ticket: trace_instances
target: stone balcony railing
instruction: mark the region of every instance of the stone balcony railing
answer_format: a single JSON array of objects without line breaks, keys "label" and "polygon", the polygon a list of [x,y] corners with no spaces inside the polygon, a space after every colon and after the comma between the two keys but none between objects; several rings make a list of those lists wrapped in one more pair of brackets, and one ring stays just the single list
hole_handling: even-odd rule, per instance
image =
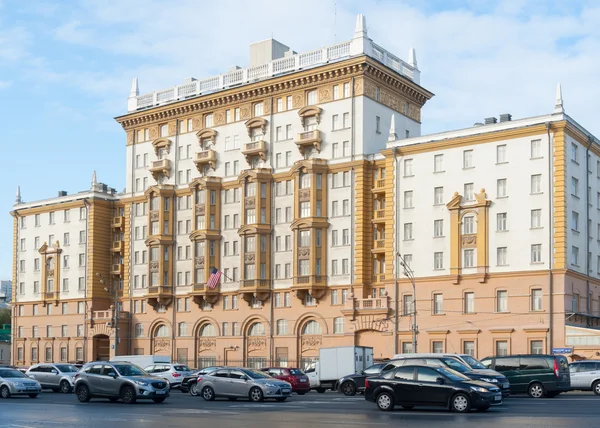
[{"label": "stone balcony railing", "polygon": [[389,297],[385,296],[386,297],[370,298],[359,299],[357,298],[351,298],[346,300],[345,307],[346,310],[366,310],[364,311],[373,310],[377,311],[384,310],[389,310]]}]

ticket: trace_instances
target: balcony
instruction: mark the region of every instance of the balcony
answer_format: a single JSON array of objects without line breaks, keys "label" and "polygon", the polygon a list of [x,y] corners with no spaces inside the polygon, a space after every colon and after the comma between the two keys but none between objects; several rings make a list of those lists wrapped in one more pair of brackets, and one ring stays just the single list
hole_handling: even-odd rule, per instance
[{"label": "balcony", "polygon": [[217,155],[215,150],[205,150],[200,152],[195,153],[194,162],[197,168],[201,173],[204,169],[204,165],[208,165],[214,170],[216,166]]},{"label": "balcony", "polygon": [[168,306],[172,302],[173,296],[173,286],[166,286],[152,286],[148,288],[147,298],[149,306],[155,307],[159,304],[164,306]]},{"label": "balcony", "polygon": [[385,209],[381,209],[379,210],[375,210],[373,217],[372,222],[377,224],[378,223],[385,223],[386,219],[385,218]]},{"label": "balcony", "polygon": [[374,274],[373,277],[373,283],[383,283],[385,280],[385,275],[384,273],[380,273],[378,274]]},{"label": "balcony", "polygon": [[371,250],[373,254],[381,254],[385,253],[385,239],[381,239],[379,240],[375,240],[373,244],[373,249]]},{"label": "balcony", "polygon": [[254,297],[262,302],[266,301],[270,294],[271,287],[270,286],[271,281],[267,279],[245,279],[240,281],[240,286],[239,293],[244,300],[251,306],[253,296]]},{"label": "balcony", "polygon": [[56,305],[58,305],[59,296],[59,292],[57,291],[55,292],[48,292],[42,293],[44,306],[45,305],[53,303]]},{"label": "balcony", "polygon": [[321,133],[318,129],[304,132],[298,134],[295,142],[299,149],[302,155],[304,155],[306,148],[311,149],[313,148],[320,152],[321,144]]},{"label": "balcony", "polygon": [[116,275],[122,275],[123,273],[123,265],[122,263],[120,264],[112,264],[111,269],[111,274]]},{"label": "balcony", "polygon": [[124,248],[124,243],[121,241],[114,241],[112,242],[112,246],[111,248],[112,252],[122,252]]},{"label": "balcony", "polygon": [[342,312],[346,315],[354,317],[358,315],[389,315],[391,309],[390,306],[390,300],[388,296],[371,298],[358,299],[360,298],[350,298],[346,300],[345,306]]},{"label": "balcony", "polygon": [[[113,310],[102,310],[100,311],[92,311],[90,320],[92,324],[97,323],[107,323],[113,321]],[[130,312],[118,312],[119,323],[128,321],[130,317]]]},{"label": "balcony", "polygon": [[386,180],[384,179],[376,179],[378,180],[374,180],[374,184],[372,190],[373,193],[377,194],[381,193],[385,193],[386,189]]},{"label": "balcony", "polygon": [[158,180],[161,175],[162,175],[168,178],[170,174],[171,169],[170,160],[166,159],[160,159],[162,160],[153,161],[149,169],[150,172],[155,180]]},{"label": "balcony", "polygon": [[294,277],[294,283],[292,288],[295,292],[297,297],[303,302],[307,293],[317,300],[321,298],[325,295],[327,283],[327,277],[323,275],[307,275],[305,276],[300,276]]},{"label": "balcony", "polygon": [[115,228],[122,228],[124,225],[124,216],[115,216],[117,217],[113,217],[112,223],[112,227]]},{"label": "balcony", "polygon": [[213,289],[207,287],[205,283],[194,284],[190,295],[195,303],[201,308],[202,308],[205,301],[213,305],[218,301],[220,290],[220,286],[218,285]]},{"label": "balcony", "polygon": [[242,153],[245,157],[247,161],[250,165],[252,156],[259,156],[262,161],[266,161],[267,153],[266,143],[264,140],[260,140],[244,144],[244,149],[243,147]]}]

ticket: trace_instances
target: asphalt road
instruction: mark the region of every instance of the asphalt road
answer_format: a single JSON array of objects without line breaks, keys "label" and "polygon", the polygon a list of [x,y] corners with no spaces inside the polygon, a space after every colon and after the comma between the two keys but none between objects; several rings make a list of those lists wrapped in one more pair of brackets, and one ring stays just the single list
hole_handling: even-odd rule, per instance
[{"label": "asphalt road", "polygon": [[568,393],[552,399],[532,399],[523,396],[507,399],[502,406],[494,407],[484,414],[475,412],[464,415],[456,415],[440,409],[417,409],[410,411],[399,409],[392,412],[381,412],[371,403],[365,402],[362,396],[345,397],[336,393],[295,395],[283,403],[270,402],[256,403],[222,400],[207,402],[200,398],[174,391],[165,403],[140,402],[130,406],[119,403],[111,403],[103,399],[97,399],[85,404],[79,403],[74,395],[45,392],[36,399],[22,398],[0,399],[0,427],[5,428],[79,428],[83,426],[91,428],[149,428],[211,426],[222,428],[294,428],[319,427],[337,428],[360,427],[397,427],[407,423],[412,427],[564,427],[591,428],[600,426],[598,407],[600,398],[590,393]]}]

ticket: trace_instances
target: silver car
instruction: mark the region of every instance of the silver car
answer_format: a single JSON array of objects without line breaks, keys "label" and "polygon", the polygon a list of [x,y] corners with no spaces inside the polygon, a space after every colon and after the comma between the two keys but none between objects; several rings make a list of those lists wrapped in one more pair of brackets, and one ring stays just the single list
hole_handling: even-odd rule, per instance
[{"label": "silver car", "polygon": [[244,368],[222,368],[207,374],[199,376],[196,389],[206,401],[211,401],[219,397],[225,397],[231,400],[235,400],[239,398],[247,398],[251,401],[255,402],[259,402],[265,399],[275,399],[276,401],[283,402],[291,395],[291,384],[287,382],[273,378],[264,372],[256,370]]},{"label": "silver car", "polygon": [[169,395],[169,385],[167,381],[152,377],[140,368],[133,364],[125,362],[99,362],[87,363],[76,376],[75,385],[75,392],[80,402],[89,402],[91,398],[98,397],[108,398],[112,403],[120,399],[127,404],[133,404],[139,399],[150,399],[157,403],[162,403]]},{"label": "silver car", "polygon": [[176,388],[180,387],[184,377],[192,373],[192,370],[184,364],[157,363],[144,368],[144,370],[152,376],[161,378],[167,380],[170,384],[171,388]]},{"label": "silver car", "polygon": [[571,390],[580,390],[593,391],[596,395],[600,395],[600,361],[591,361],[579,361],[569,364],[571,383]]},{"label": "silver car", "polygon": [[69,364],[36,364],[29,368],[26,373],[30,377],[36,379],[44,389],[51,389],[55,392],[59,392],[68,393],[72,392],[74,385],[74,378],[79,369],[73,365]]},{"label": "silver car", "polygon": [[29,377],[18,370],[10,368],[0,368],[0,396],[3,398],[9,398],[13,395],[27,395],[31,398],[36,398],[41,391],[41,385],[37,380],[29,378]]}]

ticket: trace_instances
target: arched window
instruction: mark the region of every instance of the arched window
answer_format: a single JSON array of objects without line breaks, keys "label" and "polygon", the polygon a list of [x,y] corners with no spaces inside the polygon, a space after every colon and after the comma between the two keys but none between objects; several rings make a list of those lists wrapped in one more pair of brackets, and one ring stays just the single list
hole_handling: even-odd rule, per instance
[{"label": "arched window", "polygon": [[47,260],[47,271],[49,272],[53,272],[54,270],[54,259],[53,257],[49,257]]},{"label": "arched window", "polygon": [[158,327],[155,333],[155,337],[168,337],[169,335],[169,330],[167,326],[165,325],[160,325],[162,326]]},{"label": "arched window", "polygon": [[313,335],[322,334],[321,326],[320,325],[317,321],[312,320],[307,322],[304,326],[302,330],[302,334],[305,335]]},{"label": "arched window", "polygon": [[217,335],[215,327],[211,324],[204,324],[206,325],[202,326],[199,332],[199,336],[206,337],[212,337]]},{"label": "arched window", "polygon": [[255,322],[249,329],[248,332],[248,336],[264,336],[265,334],[265,329],[263,324],[259,322]]}]

